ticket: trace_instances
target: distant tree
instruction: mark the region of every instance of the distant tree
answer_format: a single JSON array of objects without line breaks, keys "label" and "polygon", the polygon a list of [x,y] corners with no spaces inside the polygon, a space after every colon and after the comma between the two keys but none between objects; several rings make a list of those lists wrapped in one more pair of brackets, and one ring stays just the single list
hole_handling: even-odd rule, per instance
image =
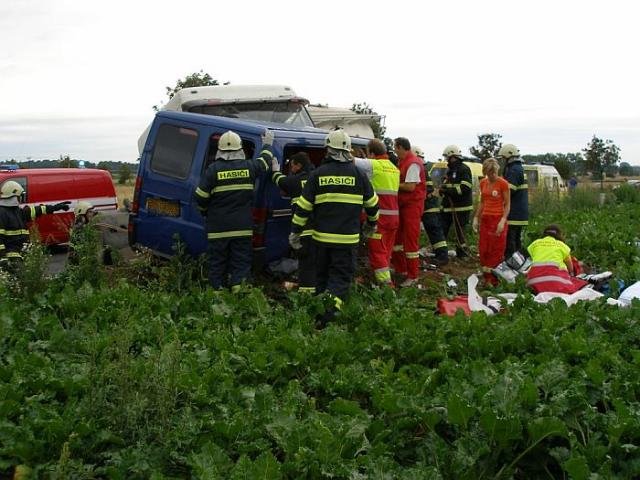
[{"label": "distant tree", "polygon": [[[210,74],[200,70],[199,72],[195,72],[187,76],[183,79],[178,79],[174,87],[166,86],[166,95],[171,99],[179,91],[184,88],[187,88],[203,86],[213,86],[220,85],[219,81],[213,78]],[[152,110],[159,111],[159,105],[154,105]],[[223,85],[227,85],[231,82],[223,82]]]},{"label": "distant tree", "polygon": [[98,169],[109,171],[110,171],[109,164],[109,162],[103,161],[100,162],[99,161],[96,167]]},{"label": "distant tree", "polygon": [[351,108],[355,113],[369,115],[376,115],[379,117],[371,121],[370,125],[373,131],[375,138],[383,140],[386,132],[386,127],[381,124],[380,120],[381,116],[366,102],[361,103],[354,103]]},{"label": "distant tree", "polygon": [[558,172],[561,177],[565,180],[569,179],[575,175],[575,165],[564,156],[558,156],[554,162],[554,166]]},{"label": "distant tree", "polygon": [[594,135],[585,149],[583,149],[587,170],[592,173],[593,178],[602,180],[605,174],[609,176],[615,176],[617,169],[617,165],[620,160],[620,149],[614,144],[612,140],[602,140]]},{"label": "distant tree", "polygon": [[78,161],[76,160],[71,159],[69,155],[60,155],[59,162],[59,167],[64,168],[77,168],[78,166]]},{"label": "distant tree", "polygon": [[618,171],[619,175],[624,176],[633,176],[634,174],[634,170],[632,166],[627,162],[621,162]]},{"label": "distant tree", "polygon": [[131,169],[128,164],[124,163],[120,169],[119,174],[118,183],[122,185],[127,183],[131,178],[132,174]]},{"label": "distant tree", "polygon": [[501,141],[502,135],[495,133],[478,134],[478,145],[470,147],[470,153],[474,156],[482,160],[492,157],[495,157],[502,145]]}]

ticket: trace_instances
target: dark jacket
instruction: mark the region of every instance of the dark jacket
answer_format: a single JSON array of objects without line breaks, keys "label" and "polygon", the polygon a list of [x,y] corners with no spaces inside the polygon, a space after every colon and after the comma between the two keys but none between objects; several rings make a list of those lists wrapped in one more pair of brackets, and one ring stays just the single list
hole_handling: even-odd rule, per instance
[{"label": "dark jacket", "polygon": [[439,214],[441,210],[441,202],[439,197],[435,193],[435,188],[434,184],[432,180],[428,174],[428,169],[426,165],[425,166],[426,192],[427,194],[424,205],[424,214]]},{"label": "dark jacket", "polygon": [[22,207],[14,206],[10,207],[4,206],[0,206],[0,258],[22,258],[21,253],[25,245],[29,243],[29,231],[27,227],[27,223],[34,220],[41,215],[53,213],[57,210],[51,205],[40,205],[36,206],[26,206]]},{"label": "dark jacket", "polygon": [[442,197],[442,209],[444,212],[473,211],[472,187],[473,189],[471,170],[461,160],[457,159],[448,163],[448,167],[444,181],[440,189]]},{"label": "dark jacket", "polygon": [[312,233],[314,240],[334,246],[351,247],[358,244],[360,236],[360,214],[363,206],[367,214],[369,223],[376,224],[378,217],[378,200],[370,181],[365,174],[358,170],[353,162],[341,162],[326,158],[320,167],[313,171],[310,175],[297,204],[297,209],[292,221],[292,232],[299,233],[305,228],[309,217],[313,214],[314,227]]},{"label": "dark jacket", "polygon": [[199,209],[206,217],[206,228],[208,239],[214,239],[249,236],[253,235],[253,224],[252,209],[254,184],[260,175],[270,170],[270,163],[273,155],[269,149],[264,149],[256,159],[228,160],[218,159],[209,166],[202,178],[199,185],[194,194]]},{"label": "dark jacket", "polygon": [[[297,203],[310,174],[314,168],[311,164],[309,167],[296,173],[286,176],[279,171],[272,174],[272,180],[285,194],[291,198],[291,205],[292,215],[296,215]],[[310,220],[306,223],[305,235],[311,235],[312,221]]]},{"label": "dark jacket", "polygon": [[509,184],[511,196],[510,205],[510,209],[507,224],[517,226],[524,226],[528,225],[528,186],[521,159],[519,158],[511,158],[505,165],[503,172],[503,177]]}]

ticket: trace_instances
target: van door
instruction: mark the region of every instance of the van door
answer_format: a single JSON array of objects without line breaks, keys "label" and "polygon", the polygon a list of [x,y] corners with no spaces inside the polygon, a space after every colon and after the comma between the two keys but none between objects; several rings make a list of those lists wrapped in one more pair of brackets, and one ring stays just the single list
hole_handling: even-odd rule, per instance
[{"label": "van door", "polygon": [[135,242],[149,248],[160,254],[171,255],[176,241],[176,234],[185,244],[190,254],[197,255],[206,250],[206,240],[203,234],[202,218],[199,213],[195,216],[192,206],[192,194],[197,185],[207,146],[208,135],[202,132],[200,126],[173,119],[164,119],[153,124],[147,143],[141,157],[139,179],[141,183],[138,201],[138,213],[134,220],[135,226]]}]

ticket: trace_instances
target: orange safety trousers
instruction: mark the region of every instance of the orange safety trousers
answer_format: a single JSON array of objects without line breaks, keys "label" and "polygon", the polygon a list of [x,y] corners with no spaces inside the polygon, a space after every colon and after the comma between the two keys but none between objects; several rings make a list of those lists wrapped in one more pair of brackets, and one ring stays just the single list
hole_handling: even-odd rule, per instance
[{"label": "orange safety trousers", "polygon": [[395,244],[393,248],[392,264],[396,272],[402,274],[406,274],[409,279],[417,279],[419,268],[419,242],[421,219],[424,209],[424,203],[411,202],[411,203],[400,206],[400,224],[396,235]]},{"label": "orange safety trousers", "polygon": [[369,261],[377,282],[384,284],[391,284],[390,263],[391,258],[398,228],[397,222],[388,226],[379,223],[376,232],[368,241],[368,251]]}]

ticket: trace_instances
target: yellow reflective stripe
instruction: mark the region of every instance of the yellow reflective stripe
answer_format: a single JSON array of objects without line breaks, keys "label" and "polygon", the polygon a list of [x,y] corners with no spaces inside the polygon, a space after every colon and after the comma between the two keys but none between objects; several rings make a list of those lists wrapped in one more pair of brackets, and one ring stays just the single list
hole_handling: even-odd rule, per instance
[{"label": "yellow reflective stripe", "polygon": [[335,306],[337,310],[341,310],[342,308],[343,301],[338,297],[331,295],[330,296],[334,301]]},{"label": "yellow reflective stripe", "polygon": [[274,172],[272,175],[272,181],[277,184],[277,183],[280,179],[285,177],[285,175],[278,171],[279,172]]},{"label": "yellow reflective stripe", "polygon": [[528,221],[526,220],[508,220],[507,223],[508,225],[521,226],[526,226],[528,225]]},{"label": "yellow reflective stripe", "polygon": [[408,259],[415,259],[419,258],[419,253],[417,252],[405,252],[405,257]]},{"label": "yellow reflective stripe", "polygon": [[438,213],[442,210],[441,209],[440,207],[435,207],[433,208],[427,209],[423,212],[426,213]]},{"label": "yellow reflective stripe", "polygon": [[266,154],[270,159],[273,158],[274,155],[273,154],[270,150],[264,149],[260,152],[260,154],[261,156]]},{"label": "yellow reflective stripe", "polygon": [[438,249],[447,247],[447,242],[445,241],[441,241],[432,245],[433,249]]},{"label": "yellow reflective stripe", "polygon": [[316,290],[316,288],[314,287],[299,287],[298,290],[299,293],[304,293],[315,294]]},{"label": "yellow reflective stripe", "polygon": [[372,207],[378,204],[378,196],[374,193],[369,199],[365,200],[363,205],[364,205],[365,208]]},{"label": "yellow reflective stripe", "polygon": [[370,222],[374,222],[378,220],[379,218],[379,211],[378,211],[372,216],[368,215],[368,217],[367,217]]},{"label": "yellow reflective stripe", "polygon": [[231,286],[231,293],[237,293],[241,291],[242,287],[242,285],[238,284],[236,285]]},{"label": "yellow reflective stripe", "polygon": [[31,206],[29,207],[30,211],[30,215],[31,219],[35,219],[36,217],[36,208],[33,206]]},{"label": "yellow reflective stripe", "polygon": [[515,189],[524,190],[528,189],[528,184],[523,184],[518,187]]},{"label": "yellow reflective stripe", "polygon": [[204,191],[198,187],[199,188],[196,188],[195,194],[203,198],[209,198],[210,196],[210,194],[208,192]]},{"label": "yellow reflective stripe", "polygon": [[321,242],[327,243],[346,244],[357,244],[359,241],[359,234],[336,234],[321,232],[313,229],[312,235],[314,240]]},{"label": "yellow reflective stripe", "polygon": [[269,166],[265,160],[261,157],[259,157],[259,161],[260,160],[267,171],[269,170]]},{"label": "yellow reflective stripe", "polygon": [[315,202],[316,204],[332,202],[337,203],[346,203],[353,204],[362,205],[363,199],[362,195],[349,194],[337,193],[328,193],[322,194],[316,196]]},{"label": "yellow reflective stripe", "polygon": [[312,211],[313,209],[313,204],[307,200],[304,196],[300,196],[298,199],[297,204],[298,207],[308,211]]},{"label": "yellow reflective stripe", "polygon": [[22,256],[20,253],[16,252],[7,252],[6,254],[6,258],[22,258]]},{"label": "yellow reflective stripe", "polygon": [[0,234],[9,236],[18,235],[28,235],[29,231],[25,229],[11,230],[0,229]]},{"label": "yellow reflective stripe", "polygon": [[211,192],[211,193],[215,193],[231,191],[240,190],[253,190],[253,184],[235,184],[233,185],[229,185],[214,187],[214,188]]},{"label": "yellow reflective stripe", "polygon": [[404,251],[404,249],[403,245],[394,245],[393,247],[393,251],[396,252]]},{"label": "yellow reflective stripe", "polygon": [[0,244],[0,250],[4,250],[6,248],[4,244]]},{"label": "yellow reflective stripe", "polygon": [[382,238],[382,234],[380,233],[373,233],[369,238],[373,240],[381,240]]},{"label": "yellow reflective stripe", "polygon": [[300,197],[298,196],[296,197],[291,198],[291,204],[297,204],[297,200],[298,201]]},{"label": "yellow reflective stripe", "polygon": [[455,187],[456,192],[460,195],[462,194],[461,184],[460,186],[460,184],[456,184]]},{"label": "yellow reflective stripe", "polygon": [[303,227],[307,223],[307,219],[308,218],[299,216],[296,214],[294,214],[292,218],[292,223],[299,226]]},{"label": "yellow reflective stripe", "polygon": [[465,185],[469,187],[469,188],[473,188],[473,187],[472,183],[465,181],[461,181],[461,185]]},{"label": "yellow reflective stripe", "polygon": [[464,207],[460,207],[444,208],[443,211],[446,212],[458,212],[469,211],[473,210],[473,206],[466,206]]},{"label": "yellow reflective stripe", "polygon": [[213,232],[207,234],[208,239],[214,239],[227,238],[247,236],[253,236],[253,230],[241,230],[239,231]]},{"label": "yellow reflective stripe", "polygon": [[309,229],[310,230],[305,230],[301,233],[301,237],[307,236],[311,236],[313,232],[313,230]]}]

